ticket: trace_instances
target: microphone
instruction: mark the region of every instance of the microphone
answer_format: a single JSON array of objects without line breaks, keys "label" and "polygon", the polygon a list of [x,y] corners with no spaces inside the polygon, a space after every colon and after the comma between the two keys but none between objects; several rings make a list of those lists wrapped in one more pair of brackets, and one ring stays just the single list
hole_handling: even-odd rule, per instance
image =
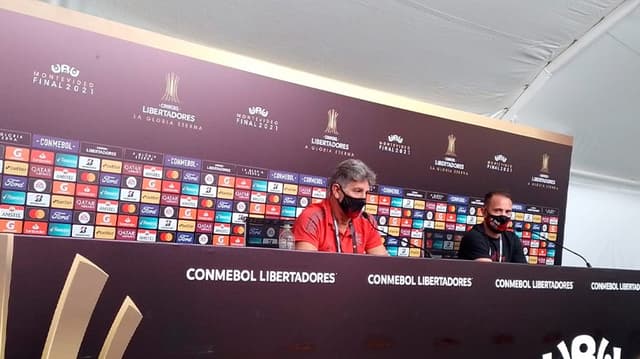
[{"label": "microphone", "polygon": [[[365,219],[367,223],[369,223],[372,228],[390,238],[399,239],[397,238],[382,230],[381,230],[371,222],[370,217],[370,216],[367,212],[363,211],[361,214]],[[406,238],[400,238],[399,240],[400,242],[405,243],[411,248],[415,248],[420,249],[424,256],[428,258],[432,258],[432,254],[427,250],[426,249],[419,246],[417,246],[406,240]]]},{"label": "microphone", "polygon": [[[588,268],[592,268],[592,265],[588,262],[586,258],[580,254],[555,241],[551,241],[546,237],[538,233],[532,232],[531,233],[534,238],[534,240],[541,240],[541,239],[547,242],[553,243],[554,245],[575,255],[582,259],[585,263],[587,267]],[[535,238],[536,235],[539,238]]]}]

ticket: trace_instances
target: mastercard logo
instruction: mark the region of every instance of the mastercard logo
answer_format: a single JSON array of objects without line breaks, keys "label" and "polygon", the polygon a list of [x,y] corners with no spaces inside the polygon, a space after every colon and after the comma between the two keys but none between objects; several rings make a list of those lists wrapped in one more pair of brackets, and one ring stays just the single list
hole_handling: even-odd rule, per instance
[{"label": "mastercard logo", "polygon": [[456,207],[453,205],[449,205],[448,208],[448,212],[454,212],[456,211]]},{"label": "mastercard logo", "polygon": [[411,217],[412,213],[411,210],[406,210],[403,212],[404,216],[405,217]]},{"label": "mastercard logo", "polygon": [[42,219],[44,218],[46,214],[44,210],[40,209],[31,209],[28,214],[30,218],[37,219]]},{"label": "mastercard logo", "polygon": [[96,181],[97,180],[97,176],[93,173],[89,172],[83,172],[82,174],[81,172],[80,178],[82,181],[92,183]]},{"label": "mastercard logo", "polygon": [[274,203],[279,203],[280,201],[280,197],[281,196],[277,195],[274,194],[269,196],[269,202]]},{"label": "mastercard logo", "polygon": [[531,228],[531,224],[529,223],[525,223],[524,227],[525,229],[526,230],[532,229]]},{"label": "mastercard logo", "polygon": [[123,204],[121,207],[122,212],[131,214],[135,213],[137,208],[135,204]]},{"label": "mastercard logo", "polygon": [[243,235],[245,233],[245,229],[244,226],[235,226],[233,229],[233,234],[239,235]]},{"label": "mastercard logo", "polygon": [[161,233],[160,236],[160,240],[165,242],[169,242],[173,241],[174,237],[175,236],[171,233]]},{"label": "mastercard logo", "polygon": [[204,199],[200,202],[202,207],[207,208],[212,208],[214,204],[213,200],[209,199]]},{"label": "mastercard logo", "polygon": [[178,171],[174,170],[167,170],[166,173],[166,177],[170,179],[178,179],[180,175]]}]

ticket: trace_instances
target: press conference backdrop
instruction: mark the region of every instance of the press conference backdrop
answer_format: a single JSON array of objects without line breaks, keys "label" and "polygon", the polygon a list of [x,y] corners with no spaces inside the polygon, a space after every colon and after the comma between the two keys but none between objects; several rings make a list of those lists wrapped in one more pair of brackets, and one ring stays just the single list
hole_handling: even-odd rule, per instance
[{"label": "press conference backdrop", "polygon": [[0,232],[68,237],[243,246],[270,246],[275,237],[263,231],[245,232],[246,216],[293,220],[306,206],[327,197],[327,176],[338,161],[359,157],[378,173],[378,184],[367,197],[366,211],[376,216],[380,228],[393,236],[384,240],[391,255],[420,257],[420,250],[407,248],[405,240],[447,257],[455,257],[462,233],[482,220],[482,196],[488,189],[506,189],[514,194],[514,231],[521,237],[529,263],[553,265],[562,262],[554,244],[562,242],[571,152],[571,145],[378,104],[226,67],[59,23],[0,9],[0,38],[4,61],[0,70],[4,85],[0,87],[0,155],[2,187],[0,210]]}]

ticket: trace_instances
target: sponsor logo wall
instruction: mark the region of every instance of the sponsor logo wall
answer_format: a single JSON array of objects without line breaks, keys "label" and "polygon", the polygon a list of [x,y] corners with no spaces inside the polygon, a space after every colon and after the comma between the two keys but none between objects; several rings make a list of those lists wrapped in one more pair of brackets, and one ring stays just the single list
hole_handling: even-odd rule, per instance
[{"label": "sponsor logo wall", "polygon": [[[482,220],[482,194],[491,189],[507,189],[514,195],[513,231],[521,237],[530,264],[559,264],[561,259],[554,245],[562,240],[571,147],[367,102],[248,73],[32,18],[2,11],[0,41],[9,49],[8,62],[0,71],[10,86],[1,87],[0,172],[0,232],[69,237],[234,246],[275,246],[278,226],[246,228],[247,217],[293,221],[306,207],[327,197],[327,177],[336,163],[347,158],[361,158],[378,173],[379,184],[368,194],[366,211],[376,217],[380,229],[391,234],[383,240],[392,256],[421,256],[419,249],[409,247],[408,242],[446,257],[455,257],[463,233]],[[27,38],[9,36],[18,28]],[[71,48],[63,46],[71,41],[78,45]]]}]

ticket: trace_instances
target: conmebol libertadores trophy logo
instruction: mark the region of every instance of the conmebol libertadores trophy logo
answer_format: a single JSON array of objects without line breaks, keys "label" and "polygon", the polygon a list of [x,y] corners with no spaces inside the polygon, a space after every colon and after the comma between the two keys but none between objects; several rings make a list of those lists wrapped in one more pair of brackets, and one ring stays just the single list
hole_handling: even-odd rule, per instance
[{"label": "conmebol libertadores trophy logo", "polygon": [[456,137],[452,134],[450,134],[448,137],[448,144],[447,149],[445,153],[445,156],[454,157],[455,159],[456,155],[455,149]]},{"label": "conmebol libertadores trophy logo", "polygon": [[52,64],[49,69],[44,71],[34,70],[32,78],[32,84],[38,86],[57,89],[77,94],[86,95],[93,95],[95,91],[95,83],[80,77],[80,70],[72,65],[64,64]]},{"label": "conmebol libertadores trophy logo", "polygon": [[540,171],[542,173],[548,174],[550,173],[549,168],[549,163],[550,155],[546,153],[545,152],[542,156],[542,165]]},{"label": "conmebol libertadores trophy logo", "polygon": [[166,76],[166,83],[165,92],[161,100],[176,104],[179,104],[180,102],[178,95],[178,86],[180,79],[180,77],[174,73],[168,73]]},{"label": "conmebol libertadores trophy logo", "polygon": [[337,129],[337,119],[339,115],[339,113],[334,109],[332,109],[328,111],[328,119],[327,126],[325,130],[325,133],[331,135],[339,135],[339,133]]},{"label": "conmebol libertadores trophy logo", "polygon": [[[59,297],[51,322],[42,353],[42,359],[77,358],[88,325],[99,298],[108,279],[109,275],[96,265],[83,256],[76,254]],[[108,332],[98,358],[121,358],[143,317],[140,311],[130,297],[126,296],[120,307]],[[7,311],[10,295],[14,246],[14,240],[12,235],[0,234],[0,296],[1,306],[6,309],[0,311],[0,358],[4,358],[7,332],[7,320],[10,315]]]},{"label": "conmebol libertadores trophy logo", "polygon": [[542,359],[553,359],[557,358],[566,359],[621,359],[621,348],[617,347],[611,347],[611,353],[607,353],[608,346],[610,343],[606,338],[602,338],[599,345],[594,338],[589,335],[578,335],[572,341],[570,347],[563,341],[556,346],[561,356],[560,357],[554,356],[552,351],[542,355]]},{"label": "conmebol libertadores trophy logo", "polygon": [[335,154],[340,156],[355,157],[354,153],[350,151],[350,144],[342,141],[338,136],[340,135],[338,128],[338,122],[339,112],[333,108],[327,111],[327,124],[322,138],[312,137],[310,143],[310,144],[305,145],[305,149],[319,152]]},{"label": "conmebol libertadores trophy logo", "polygon": [[133,113],[133,119],[146,122],[146,123],[158,126],[171,126],[196,131],[200,131],[204,128],[199,123],[195,114],[185,112],[180,108],[181,101],[178,95],[178,91],[180,82],[180,76],[175,73],[171,72],[165,75],[164,93],[161,98],[161,103],[153,106],[147,105],[143,105],[140,113]]},{"label": "conmebol libertadores trophy logo", "polygon": [[447,135],[447,141],[448,139],[446,150],[443,158],[439,159],[435,159],[433,163],[428,165],[430,171],[434,171],[451,174],[468,176],[469,174],[465,169],[465,164],[457,158],[456,149],[457,137],[453,134]]},{"label": "conmebol libertadores trophy logo", "polygon": [[551,177],[550,165],[550,161],[551,157],[548,153],[543,153],[541,159],[541,166],[538,174],[532,176],[528,184],[529,186],[544,189],[554,190],[558,190],[555,179]]}]

